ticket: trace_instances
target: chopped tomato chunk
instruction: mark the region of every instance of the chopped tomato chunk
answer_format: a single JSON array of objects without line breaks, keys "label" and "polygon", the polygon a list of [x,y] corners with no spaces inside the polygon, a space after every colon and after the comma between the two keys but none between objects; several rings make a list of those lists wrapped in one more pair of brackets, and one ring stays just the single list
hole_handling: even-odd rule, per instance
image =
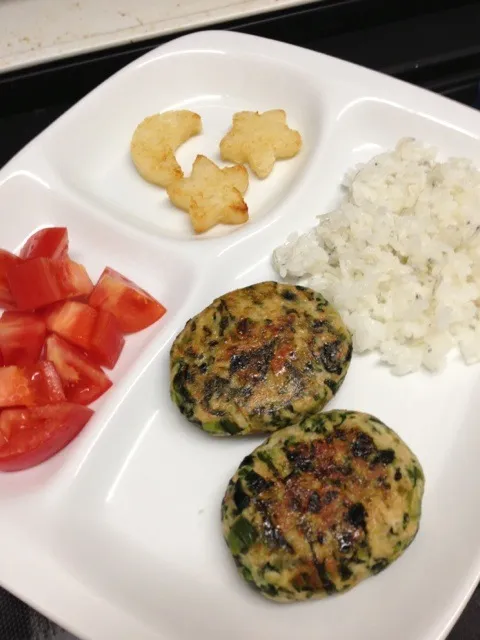
[{"label": "chopped tomato chunk", "polygon": [[111,312],[116,318],[122,331],[127,334],[139,331],[151,325],[165,314],[166,309],[148,293],[126,278],[111,268],[106,267],[91,294],[89,304],[93,307]]},{"label": "chopped tomato chunk", "polygon": [[21,264],[23,261],[13,254],[7,251],[0,249],[0,308],[9,309],[14,309],[16,305],[10,290],[7,274],[13,266]]},{"label": "chopped tomato chunk", "polygon": [[15,365],[22,366],[33,364],[39,359],[46,336],[46,326],[42,319],[33,314],[20,314],[15,315],[15,312],[11,312],[12,315],[4,314],[0,319],[0,352],[3,358],[3,362],[5,366]]},{"label": "chopped tomato chunk", "polygon": [[24,259],[44,258],[61,259],[68,257],[68,233],[66,227],[52,227],[39,230],[29,237],[20,252],[20,257]]},{"label": "chopped tomato chunk", "polygon": [[89,294],[93,287],[92,283],[84,267],[79,264],[69,260],[54,260],[47,258],[37,258],[25,261],[10,268],[8,272],[8,281],[13,298],[19,310],[35,309],[61,300]]},{"label": "chopped tomato chunk", "polygon": [[6,310],[2,313],[1,319],[10,320],[17,319],[21,319],[30,317],[33,315],[37,316],[37,312],[28,311]]},{"label": "chopped tomato chunk", "polygon": [[[34,466],[51,457],[69,443],[87,423],[93,412],[86,406],[100,397],[112,386],[112,381],[101,367],[114,368],[125,345],[125,334],[141,331],[159,320],[166,312],[165,307],[149,293],[111,267],[106,267],[94,287],[84,266],[69,259],[69,233],[66,227],[46,227],[34,232],[25,242],[17,256],[0,248],[0,309],[6,309],[0,317],[0,471],[14,471]],[[274,370],[281,370],[288,353],[278,352],[273,365]]]},{"label": "chopped tomato chunk", "polygon": [[77,348],[69,344],[57,335],[49,335],[46,341],[46,358],[53,362],[61,379],[67,400],[76,403],[86,405],[98,398],[112,386],[112,382],[99,366],[95,364]]},{"label": "chopped tomato chunk", "polygon": [[103,366],[110,368],[114,367],[125,345],[125,341],[118,322],[114,316],[110,312],[100,309],[94,326],[88,351],[94,361]]},{"label": "chopped tomato chunk", "polygon": [[52,404],[64,401],[65,397],[60,379],[54,365],[50,362],[40,362],[33,366],[23,367],[11,366],[0,368],[0,407],[31,406]]},{"label": "chopped tomato chunk", "polygon": [[0,414],[0,471],[15,471],[32,467],[48,459],[67,445],[84,427],[94,412],[86,407],[69,403],[61,403],[41,407],[10,409],[3,410]]},{"label": "chopped tomato chunk", "polygon": [[46,321],[48,330],[57,334],[72,344],[76,345],[85,350],[89,350],[90,346],[92,333],[98,316],[98,312],[88,305],[80,302],[72,301],[68,301],[55,307],[47,316]]},{"label": "chopped tomato chunk", "polygon": [[[64,300],[59,302],[56,302],[39,308],[34,310],[33,312],[36,316],[40,318],[46,323],[51,314],[56,310],[60,308],[64,304]],[[9,314],[15,313],[19,314],[20,313],[29,313],[27,312],[20,312],[8,311]]]}]

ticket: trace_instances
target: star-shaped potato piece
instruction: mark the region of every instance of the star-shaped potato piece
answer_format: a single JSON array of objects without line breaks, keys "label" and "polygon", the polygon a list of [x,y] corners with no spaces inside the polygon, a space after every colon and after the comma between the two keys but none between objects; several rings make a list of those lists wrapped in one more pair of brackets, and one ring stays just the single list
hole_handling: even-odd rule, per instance
[{"label": "star-shaped potato piece", "polygon": [[169,111],[147,117],[138,125],[132,137],[130,150],[133,162],[138,172],[146,181],[166,188],[173,180],[183,177],[183,172],[175,157],[175,152],[178,147],[193,136],[201,132],[202,128],[201,116],[185,109],[175,111]]},{"label": "star-shaped potato piece", "polygon": [[245,111],[234,114],[232,127],[220,142],[220,152],[223,160],[238,163],[247,163],[255,174],[262,179],[270,174],[277,159],[286,159],[295,156],[302,147],[302,139],[300,133],[289,128],[286,121],[286,114],[284,110],[271,110],[264,113]]},{"label": "star-shaped potato piece", "polygon": [[190,177],[177,180],[168,186],[167,191],[169,197],[173,204],[189,213],[195,233],[203,233],[219,223],[234,225],[245,223],[248,219],[248,208],[242,196],[248,188],[248,173],[245,167],[239,165],[232,167],[220,168],[208,158],[199,154],[195,159]]}]

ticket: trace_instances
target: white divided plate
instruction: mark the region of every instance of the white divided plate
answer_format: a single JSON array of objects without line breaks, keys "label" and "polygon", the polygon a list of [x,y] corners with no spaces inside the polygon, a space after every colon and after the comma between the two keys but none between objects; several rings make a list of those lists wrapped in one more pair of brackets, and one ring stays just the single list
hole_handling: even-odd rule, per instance
[{"label": "white divided plate", "polygon": [[[220,502],[229,477],[258,440],[210,438],[185,421],[168,397],[169,346],[185,321],[221,293],[275,276],[270,265],[271,252],[294,230],[307,230],[339,195],[338,186],[346,169],[409,135],[437,145],[445,155],[466,155],[480,164],[480,114],[424,91],[361,68],[299,48],[235,33],[205,32],[178,39],[141,58],[99,87],[20,153],[0,173],[0,212],[1,246],[15,251],[36,227],[67,224],[74,253],[95,278],[106,263],[129,276],[167,305],[168,313],[159,323],[130,339],[113,376],[116,384],[97,404],[95,416],[77,439],[55,458],[31,471],[0,475],[0,579],[4,586],[82,637],[94,640],[183,640],[200,639],[309,640],[436,640],[444,638],[473,590],[480,574],[478,457],[480,452],[478,367],[467,367],[454,359],[442,375],[417,374],[397,379],[372,358],[354,358],[345,384],[330,406],[373,412],[400,433],[422,461],[427,481],[420,535],[406,553],[386,571],[344,595],[298,605],[276,605],[255,594],[239,577],[220,534]],[[218,143],[236,110],[285,108],[290,124],[301,131],[306,145],[297,159],[277,164],[271,177],[261,183],[254,179],[247,197],[252,219],[242,227],[220,227],[202,237],[193,237],[187,215],[170,207],[162,190],[142,182],[129,161],[129,140],[136,124],[149,113],[183,107],[194,109],[203,117],[204,133],[183,145],[178,158],[187,171],[198,151],[218,160]]]}]

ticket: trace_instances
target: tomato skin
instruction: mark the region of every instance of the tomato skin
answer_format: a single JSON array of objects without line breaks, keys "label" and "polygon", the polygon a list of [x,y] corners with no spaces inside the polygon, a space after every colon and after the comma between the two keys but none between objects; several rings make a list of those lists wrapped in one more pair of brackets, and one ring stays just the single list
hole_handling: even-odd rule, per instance
[{"label": "tomato skin", "polygon": [[43,257],[55,259],[63,259],[68,257],[68,248],[69,244],[68,237],[68,230],[64,227],[49,227],[38,231],[28,238],[20,252],[20,257],[25,260]]},{"label": "tomato skin", "polygon": [[60,378],[52,362],[40,362],[35,365],[24,367],[11,366],[0,368],[0,408],[24,406],[28,407],[59,403],[65,401],[65,396]]},{"label": "tomato skin", "polygon": [[21,319],[30,317],[33,315],[37,315],[37,312],[30,311],[4,310],[2,314],[1,320],[6,320]]},{"label": "tomato skin", "polygon": [[32,387],[36,400],[35,405],[53,404],[65,401],[65,396],[61,379],[53,363],[48,361],[43,361],[38,363],[33,367],[26,367],[27,374],[30,374]]},{"label": "tomato skin", "polygon": [[22,314],[13,312],[7,313],[0,318],[0,352],[3,358],[3,365],[8,366],[14,365],[23,366],[34,364],[39,359],[46,336],[46,326],[42,319],[34,314]]},{"label": "tomato skin", "polygon": [[[33,313],[45,322],[46,325],[48,318],[52,315],[54,311],[60,309],[65,302],[62,301],[56,302],[39,308],[33,311]],[[19,314],[20,313],[32,313],[30,312],[6,312],[10,314],[15,313]]]},{"label": "tomato skin", "polygon": [[24,262],[18,257],[7,251],[0,249],[0,308],[7,309],[15,309],[16,305],[13,297],[11,293],[7,274],[11,268]]},{"label": "tomato skin", "polygon": [[103,370],[77,348],[69,344],[57,335],[51,334],[46,341],[46,358],[54,364],[62,382],[66,400],[78,404],[87,405],[97,399],[111,387],[112,383]]},{"label": "tomato skin", "polygon": [[68,301],[61,304],[48,313],[46,319],[47,329],[55,333],[71,343],[79,347],[84,350],[89,350],[91,342],[92,333],[97,320],[98,312],[88,305],[80,302],[72,301]]},{"label": "tomato skin", "polygon": [[117,362],[125,344],[125,339],[122,333],[118,322],[113,314],[107,311],[100,309],[97,313],[97,318],[91,335],[91,339],[88,351],[91,358],[98,364],[106,367],[112,369]]},{"label": "tomato skin", "polygon": [[35,258],[15,265],[8,270],[8,280],[12,296],[19,310],[32,310],[63,300],[83,295],[87,295],[92,291],[93,285],[84,267],[79,264],[69,260],[54,260],[47,258]]},{"label": "tomato skin", "polygon": [[0,414],[0,471],[18,471],[38,465],[51,457],[65,447],[83,428],[93,414],[92,410],[86,407],[69,403],[58,404],[25,409],[5,409]]},{"label": "tomato skin", "polygon": [[89,298],[89,304],[95,308],[108,311],[115,316],[123,333],[133,333],[141,330],[149,326],[161,318],[167,310],[148,293],[126,278],[108,266],[102,273]]}]

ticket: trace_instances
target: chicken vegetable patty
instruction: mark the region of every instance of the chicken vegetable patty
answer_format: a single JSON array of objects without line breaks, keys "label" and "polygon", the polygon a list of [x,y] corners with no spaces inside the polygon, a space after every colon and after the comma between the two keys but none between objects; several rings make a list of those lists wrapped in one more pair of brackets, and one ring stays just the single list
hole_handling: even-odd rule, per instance
[{"label": "chicken vegetable patty", "polygon": [[419,461],[398,435],[373,416],[351,411],[332,411],[307,417],[300,424],[279,430],[243,461],[228,486],[222,505],[223,533],[241,575],[269,598],[282,602],[319,598],[348,590],[370,575],[377,574],[398,558],[412,542],[419,528],[424,482],[424,475]]},{"label": "chicken vegetable patty", "polygon": [[336,310],[318,293],[304,287],[272,282],[263,282],[228,293],[216,299],[204,310],[188,322],[173,344],[170,357],[172,399],[187,418],[207,432],[218,436],[241,435],[258,432],[270,432],[297,422],[306,416],[322,409],[341,385],[349,367],[352,351],[351,336]]}]

